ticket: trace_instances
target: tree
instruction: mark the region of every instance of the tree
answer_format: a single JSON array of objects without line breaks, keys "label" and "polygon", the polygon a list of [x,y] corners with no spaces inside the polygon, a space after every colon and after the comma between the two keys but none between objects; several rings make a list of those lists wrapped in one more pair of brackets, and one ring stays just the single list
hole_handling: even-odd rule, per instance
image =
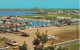
[{"label": "tree", "polygon": [[18,48],[21,50],[27,50],[27,44],[24,42],[26,41],[24,41],[23,45]]},{"label": "tree", "polygon": [[33,45],[39,45],[40,43],[41,42],[37,39],[34,39],[33,41]]},{"label": "tree", "polygon": [[37,33],[35,33],[37,37],[38,41],[39,39],[42,44],[44,47],[44,44],[48,41],[47,36],[47,31],[46,29],[46,33],[44,33],[40,34],[39,30],[37,28]]},{"label": "tree", "polygon": [[41,42],[37,39],[34,39],[32,43],[33,43],[34,46],[35,44],[34,50],[36,50],[40,47],[38,47],[40,43]]},{"label": "tree", "polygon": [[57,47],[57,50],[63,50],[63,49],[60,45],[58,49]]},{"label": "tree", "polygon": [[56,45],[53,45],[53,42],[52,45],[47,47],[48,50],[55,50],[56,49]]},{"label": "tree", "polygon": [[[34,50],[41,50],[39,49],[43,50],[44,46],[44,44],[48,41],[47,36],[47,30],[46,33],[44,33],[40,34],[39,30],[37,28],[37,32],[35,33],[37,37],[37,38],[33,40],[33,45],[35,45]],[[41,44],[43,45],[40,45]]]}]

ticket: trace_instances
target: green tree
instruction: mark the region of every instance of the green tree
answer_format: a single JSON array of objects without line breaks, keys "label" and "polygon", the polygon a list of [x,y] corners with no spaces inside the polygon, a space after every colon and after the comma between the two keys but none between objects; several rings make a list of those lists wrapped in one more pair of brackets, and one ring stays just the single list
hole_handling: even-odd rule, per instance
[{"label": "green tree", "polygon": [[39,45],[40,43],[41,42],[37,39],[34,39],[33,41],[33,45]]},{"label": "green tree", "polygon": [[44,33],[40,34],[39,30],[37,28],[37,33],[35,33],[37,37],[38,40],[39,38],[40,44],[41,42],[43,47],[44,45],[48,40],[47,37],[47,30],[46,33]]},{"label": "green tree", "polygon": [[63,49],[60,45],[58,49],[57,47],[57,50],[63,50]]},{"label": "green tree", "polygon": [[[33,45],[35,45],[34,49],[37,50],[41,50],[39,49],[43,50],[44,46],[44,44],[48,41],[47,36],[47,30],[46,33],[42,33],[42,35],[37,28],[37,32],[35,33],[37,37],[37,38],[33,40]],[[43,45],[40,45],[41,44]]]},{"label": "green tree", "polygon": [[48,50],[55,50],[56,49],[56,45],[53,45],[53,42],[52,45],[47,47]]},{"label": "green tree", "polygon": [[24,41],[23,45],[18,48],[21,50],[27,50],[27,44],[24,42],[26,41]]}]

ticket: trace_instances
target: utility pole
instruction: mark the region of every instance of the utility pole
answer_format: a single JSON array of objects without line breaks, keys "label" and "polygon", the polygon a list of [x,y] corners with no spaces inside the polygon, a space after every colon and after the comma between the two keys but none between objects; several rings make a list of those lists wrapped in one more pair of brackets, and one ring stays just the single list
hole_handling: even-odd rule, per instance
[{"label": "utility pole", "polygon": [[17,24],[17,12],[16,15],[16,33],[18,31],[17,28],[18,27]]},{"label": "utility pole", "polygon": [[17,31],[17,14],[16,16],[16,33]]},{"label": "utility pole", "polygon": [[16,32],[18,32],[18,28],[17,21],[17,14],[20,12],[17,12],[16,15]]},{"label": "utility pole", "polygon": [[79,37],[79,28],[78,30],[79,25],[77,21],[77,40]]}]

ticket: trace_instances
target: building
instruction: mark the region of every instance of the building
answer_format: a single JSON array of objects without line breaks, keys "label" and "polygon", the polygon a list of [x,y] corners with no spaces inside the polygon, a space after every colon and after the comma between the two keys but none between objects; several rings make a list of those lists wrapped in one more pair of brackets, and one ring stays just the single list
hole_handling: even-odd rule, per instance
[{"label": "building", "polygon": [[57,19],[61,20],[66,19],[71,19],[71,17],[57,17]]},{"label": "building", "polygon": [[37,7],[33,7],[33,9],[40,9]]}]

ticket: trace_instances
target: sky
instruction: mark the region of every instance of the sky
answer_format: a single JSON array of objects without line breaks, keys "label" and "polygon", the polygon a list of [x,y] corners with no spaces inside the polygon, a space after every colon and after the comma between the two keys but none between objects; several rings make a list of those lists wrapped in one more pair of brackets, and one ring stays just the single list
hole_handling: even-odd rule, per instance
[{"label": "sky", "polygon": [[72,9],[76,8],[75,9],[77,8],[78,10],[79,6],[79,0],[0,0],[0,8],[6,9],[7,8],[13,9],[16,8],[21,8],[32,9],[34,7],[39,7],[40,9],[43,8],[74,8]]}]

